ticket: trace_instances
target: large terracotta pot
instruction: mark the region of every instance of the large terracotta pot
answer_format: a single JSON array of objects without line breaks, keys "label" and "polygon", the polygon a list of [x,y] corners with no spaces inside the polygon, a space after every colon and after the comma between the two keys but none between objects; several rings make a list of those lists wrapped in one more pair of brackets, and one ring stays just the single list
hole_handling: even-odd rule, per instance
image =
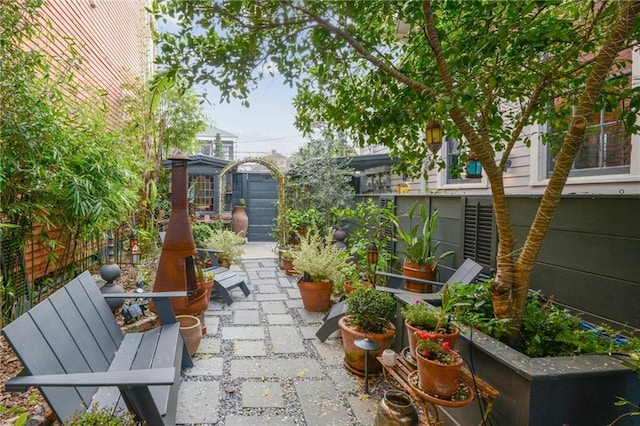
[{"label": "large terracotta pot", "polygon": [[349,315],[341,317],[338,324],[341,331],[343,344],[345,355],[344,361],[348,369],[357,374],[364,375],[365,367],[366,352],[355,345],[355,341],[367,337],[374,341],[380,345],[380,349],[368,352],[368,373],[375,374],[382,372],[382,365],[378,362],[376,358],[381,355],[384,349],[389,349],[393,338],[396,332],[395,326],[389,321],[389,332],[382,334],[373,334],[369,333],[365,334],[356,330],[348,325]]},{"label": "large terracotta pot", "polygon": [[[423,268],[420,267],[416,264],[408,262],[405,258],[403,265],[403,275],[420,279],[432,281],[436,281],[437,275],[437,265],[434,263],[429,264]],[[420,283],[409,280],[404,280],[404,286],[405,290],[423,293],[432,293],[432,285],[428,284]]]},{"label": "large terracotta pot", "polygon": [[247,236],[249,222],[245,206],[234,206],[232,214],[232,230],[243,237]]},{"label": "large terracotta pot", "polygon": [[331,296],[333,285],[333,283],[329,281],[317,282],[309,282],[300,280],[297,282],[301,295],[304,307],[307,311],[316,312],[326,311],[331,305]]},{"label": "large terracotta pot", "polygon": [[200,320],[196,316],[188,315],[179,315],[175,318],[180,324],[180,331],[190,356],[194,356],[202,338],[202,326]]},{"label": "large terracotta pot", "polygon": [[444,365],[423,357],[418,351],[416,360],[420,386],[425,392],[442,397],[449,397],[453,395],[457,392],[463,360],[460,356],[457,359],[457,363],[453,365]]},{"label": "large terracotta pot", "polygon": [[[414,360],[416,358],[415,351],[416,345],[416,341],[415,332],[422,330],[411,325],[405,321],[405,326],[407,330],[407,336],[410,350],[410,354]],[[454,348],[455,344],[460,333],[459,329],[455,329],[453,333],[446,334],[436,333],[437,338],[448,342],[451,348]]]}]

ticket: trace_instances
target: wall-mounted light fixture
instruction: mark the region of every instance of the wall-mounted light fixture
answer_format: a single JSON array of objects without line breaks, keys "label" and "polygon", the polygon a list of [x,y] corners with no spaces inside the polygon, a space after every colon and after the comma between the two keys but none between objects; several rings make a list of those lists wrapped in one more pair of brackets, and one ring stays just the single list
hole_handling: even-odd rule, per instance
[{"label": "wall-mounted light fixture", "polygon": [[442,139],[443,135],[442,128],[437,121],[433,120],[426,126],[425,133],[426,143],[431,152],[435,155],[440,149],[442,145]]}]

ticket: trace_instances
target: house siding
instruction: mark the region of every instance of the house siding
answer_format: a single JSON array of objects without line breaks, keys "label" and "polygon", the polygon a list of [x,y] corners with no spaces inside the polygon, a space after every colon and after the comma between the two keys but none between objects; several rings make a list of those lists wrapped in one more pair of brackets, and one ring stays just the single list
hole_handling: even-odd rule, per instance
[{"label": "house siding", "polygon": [[86,99],[90,93],[97,91],[105,96],[113,125],[120,123],[125,119],[117,106],[124,93],[122,85],[126,83],[143,83],[152,73],[153,50],[151,40],[151,18],[145,10],[148,0],[93,0],[94,8],[90,0],[49,0],[42,6],[42,14],[50,24],[44,26],[45,30],[57,37],[52,41],[46,38],[47,32],[39,42],[56,59],[53,68],[60,71],[69,66],[68,62],[71,58],[69,47],[70,42],[81,59],[81,64],[74,62],[75,78],[80,87],[76,99]]},{"label": "house siding", "polygon": [[[51,66],[54,79],[56,73],[73,71],[78,93],[69,93],[68,101],[72,103],[81,102],[97,92],[103,94],[109,113],[109,126],[116,128],[123,124],[125,117],[118,105],[124,94],[123,84],[142,84],[152,74],[153,48],[151,36],[152,21],[150,16],[145,10],[149,0],[93,0],[94,8],[90,0],[47,0],[42,7],[43,34],[38,39],[26,44],[26,48],[43,48],[53,59]],[[99,247],[91,242],[79,249],[75,259],[63,258],[65,247],[75,244],[71,238],[55,229],[46,230],[49,237],[58,239],[57,245],[53,250],[38,243],[37,236],[42,230],[37,224],[25,250],[26,270],[30,281],[40,278],[71,262],[95,253]],[[77,59],[73,61],[69,49],[70,44],[77,53]],[[55,36],[52,40],[49,35]]]}]

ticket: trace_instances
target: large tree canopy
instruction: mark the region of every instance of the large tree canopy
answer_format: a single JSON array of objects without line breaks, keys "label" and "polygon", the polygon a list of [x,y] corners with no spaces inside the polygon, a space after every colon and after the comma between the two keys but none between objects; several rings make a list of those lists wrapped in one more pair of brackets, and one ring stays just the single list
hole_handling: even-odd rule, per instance
[{"label": "large tree canopy", "polygon": [[[421,136],[425,125],[434,118],[442,125],[447,134],[458,139],[479,157],[491,186],[499,236],[498,271],[494,293],[498,317],[520,319],[533,266],[585,131],[587,116],[598,108],[616,106],[621,98],[629,95],[628,80],[608,78],[627,67],[619,53],[631,46],[638,33],[639,1],[504,1],[226,1],[168,0],[156,5],[157,16],[172,16],[179,22],[175,32],[162,34],[159,60],[169,67],[182,68],[192,82],[210,82],[221,90],[223,100],[246,97],[264,70],[281,73],[289,84],[297,84],[297,126],[309,132],[315,122],[322,121],[365,144],[387,145],[401,160],[405,172],[415,176],[423,172],[423,160],[430,157]],[[535,122],[565,123],[566,137],[556,159],[555,167],[524,247],[516,251],[502,176],[508,155],[518,141],[530,138],[522,130]],[[629,114],[628,131],[635,130],[635,117]]]}]

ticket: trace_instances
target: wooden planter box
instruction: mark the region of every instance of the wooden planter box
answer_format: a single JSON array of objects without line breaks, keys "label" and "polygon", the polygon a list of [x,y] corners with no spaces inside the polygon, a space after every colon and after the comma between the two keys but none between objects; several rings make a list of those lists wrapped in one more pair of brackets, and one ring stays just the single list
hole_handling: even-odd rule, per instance
[{"label": "wooden planter box", "polygon": [[[470,370],[496,388],[501,393],[494,402],[490,424],[497,426],[526,425],[603,425],[611,423],[617,416],[629,411],[629,407],[618,407],[614,405],[619,396],[637,404],[640,396],[640,381],[634,373],[614,358],[600,355],[583,355],[571,357],[530,358],[502,343],[470,327],[463,327],[455,347],[465,359]],[[441,409],[441,420],[445,420],[447,425],[468,425],[481,423],[482,416],[478,402],[463,407]],[[640,425],[640,417],[624,417],[616,426],[629,425]],[[399,305],[405,302],[398,298]]]}]

